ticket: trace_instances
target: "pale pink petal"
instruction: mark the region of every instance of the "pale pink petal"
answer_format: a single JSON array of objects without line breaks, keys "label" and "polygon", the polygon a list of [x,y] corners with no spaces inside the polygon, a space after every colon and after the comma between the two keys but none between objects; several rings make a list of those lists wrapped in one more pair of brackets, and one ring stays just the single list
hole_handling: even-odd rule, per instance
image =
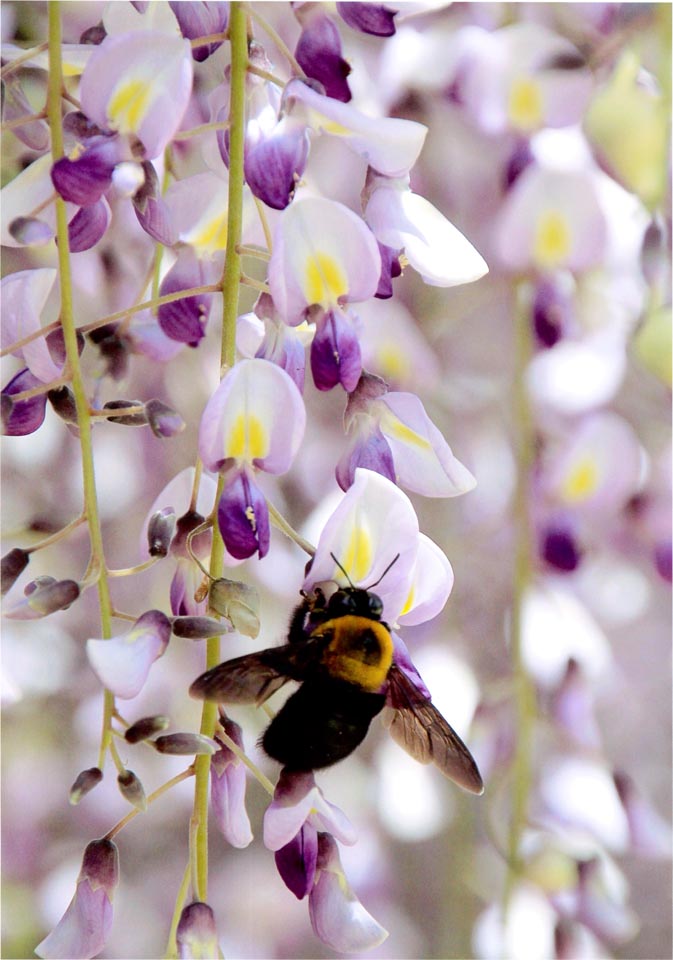
[{"label": "pale pink petal", "polygon": [[[57,270],[45,267],[12,273],[3,278],[1,283],[2,321],[2,348],[4,349],[16,341],[40,329],[41,325],[40,316],[54,284]],[[54,363],[44,337],[39,337],[13,354],[22,357],[32,374],[43,382],[48,382],[60,376],[62,366]]]},{"label": "pale pink petal", "polygon": [[87,639],[87,654],[93,669],[105,687],[121,698],[129,699],[138,695],[146,680],[152,663],[164,653],[170,636],[170,623],[166,617],[158,611],[150,611],[142,615],[128,632],[108,639]]}]

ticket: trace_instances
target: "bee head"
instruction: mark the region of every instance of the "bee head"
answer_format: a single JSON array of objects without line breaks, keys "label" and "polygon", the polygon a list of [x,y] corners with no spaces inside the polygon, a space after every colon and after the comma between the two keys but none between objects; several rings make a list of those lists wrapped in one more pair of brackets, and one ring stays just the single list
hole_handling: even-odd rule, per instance
[{"label": "bee head", "polygon": [[329,599],[326,612],[331,618],[342,616],[352,615],[370,618],[374,620],[380,620],[383,613],[383,604],[379,596],[367,590],[353,587],[338,589]]}]

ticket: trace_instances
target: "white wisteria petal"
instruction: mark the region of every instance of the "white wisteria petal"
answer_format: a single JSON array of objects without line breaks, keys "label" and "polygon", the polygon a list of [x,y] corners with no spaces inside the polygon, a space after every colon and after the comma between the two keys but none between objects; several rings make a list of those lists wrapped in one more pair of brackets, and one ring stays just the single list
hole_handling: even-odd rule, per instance
[{"label": "white wisteria petal", "polygon": [[275,307],[286,322],[292,325],[301,323],[306,308],[317,303],[326,311],[333,310],[342,302],[367,300],[375,294],[381,273],[381,258],[375,237],[361,218],[344,205],[331,200],[317,197],[307,197],[294,201],[281,215],[275,233],[273,251],[268,270],[268,280]]},{"label": "white wisteria petal", "polygon": [[435,617],[444,607],[453,587],[454,575],[450,562],[442,550],[429,538],[421,532],[419,536],[417,556],[411,579],[411,585],[404,607],[397,617],[397,622],[404,625],[412,625],[422,623]]},{"label": "white wisteria petal", "polygon": [[164,200],[173,220],[180,241],[193,247],[197,257],[209,257],[226,248],[227,239],[228,189],[228,178],[216,175],[208,170],[172,183],[166,192]]},{"label": "white wisteria petal", "polygon": [[[2,349],[41,328],[40,316],[56,279],[57,272],[55,268],[45,267],[16,272],[5,276],[1,282],[2,318]],[[47,383],[60,375],[63,366],[53,362],[45,337],[39,337],[15,352],[15,356],[22,356],[31,373],[42,382]]]},{"label": "white wisteria petal", "polygon": [[378,172],[389,177],[405,176],[417,160],[423,145],[428,128],[419,122],[398,118],[382,117],[378,118],[368,117],[352,106],[321,94],[297,78],[288,84],[283,97],[291,113],[297,112],[296,101],[304,104],[307,121],[315,131],[339,138]]},{"label": "white wisteria petal", "polygon": [[588,336],[581,340],[562,339],[549,349],[539,352],[532,360],[526,372],[526,381],[529,392],[536,403],[568,415],[584,414],[608,402],[614,397],[622,382],[626,371],[626,350],[623,338],[607,332]]},{"label": "white wisteria petal", "polygon": [[345,587],[347,583],[334,557],[346,571],[353,585],[366,588],[377,582],[391,563],[395,561],[376,588],[376,592],[383,602],[385,619],[394,623],[408,595],[411,575],[417,555],[419,534],[418,520],[410,500],[393,482],[373,471],[357,468],[353,483],[328,520],[320,536],[311,568],[303,586],[307,591],[320,581],[334,581]]},{"label": "white wisteria petal", "polygon": [[217,472],[227,460],[252,465],[269,473],[280,474],[288,470],[303,438],[306,414],[302,397],[295,383],[283,369],[265,359],[243,359],[227,373],[205,407],[199,430],[199,452],[207,468]]},{"label": "white wisteria petal", "polygon": [[[11,234],[9,228],[18,218],[26,216],[26,211],[41,208],[54,196],[54,188],[50,174],[53,161],[50,153],[46,153],[30,164],[0,190],[0,220],[1,224],[0,243],[8,247],[23,247],[24,245]],[[54,204],[52,204],[40,212],[40,219],[53,228],[55,224]],[[67,208],[69,218],[76,207],[68,203]]]},{"label": "white wisteria petal", "polygon": [[[95,48],[90,44],[70,44],[66,43],[61,45],[63,75],[67,77],[79,76],[83,71]],[[11,43],[2,43],[1,50],[2,61],[8,63],[20,57],[25,58],[29,52],[27,49]],[[35,55],[25,60],[24,65],[49,71],[49,55],[47,50],[35,48]],[[49,157],[51,163],[51,155]]]},{"label": "white wisteria petal", "polygon": [[478,280],[488,272],[488,265],[467,238],[427,200],[409,190],[393,186],[379,186],[373,192],[367,204],[365,216],[379,242],[397,250],[402,249],[411,266],[419,272],[425,282],[431,285],[448,287]]},{"label": "white wisteria petal", "polygon": [[139,618],[129,631],[108,639],[89,639],[86,644],[87,654],[92,667],[103,685],[121,699],[130,699],[138,695],[146,682],[152,663],[164,653],[169,640],[171,630],[168,618],[158,611],[148,611]]}]

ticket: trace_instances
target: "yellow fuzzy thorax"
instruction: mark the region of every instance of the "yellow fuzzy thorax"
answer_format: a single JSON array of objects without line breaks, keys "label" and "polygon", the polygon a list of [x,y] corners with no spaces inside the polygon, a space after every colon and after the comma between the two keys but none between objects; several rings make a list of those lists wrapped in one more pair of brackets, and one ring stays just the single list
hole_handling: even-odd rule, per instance
[{"label": "yellow fuzzy thorax", "polygon": [[386,681],[393,660],[393,642],[389,631],[382,623],[366,617],[348,615],[339,617],[322,624],[311,636],[332,636],[324,654],[323,663],[331,677],[351,683],[366,692],[377,692]]}]

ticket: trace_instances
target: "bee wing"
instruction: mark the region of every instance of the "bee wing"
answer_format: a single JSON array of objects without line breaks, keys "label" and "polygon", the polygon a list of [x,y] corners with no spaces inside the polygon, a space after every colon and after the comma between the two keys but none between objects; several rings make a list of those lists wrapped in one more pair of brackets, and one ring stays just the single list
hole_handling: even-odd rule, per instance
[{"label": "bee wing", "polygon": [[200,675],[191,685],[189,692],[193,698],[232,704],[255,704],[260,705],[285,684],[293,672],[290,658],[285,648],[279,647],[241,656],[224,662]]},{"label": "bee wing", "polygon": [[389,680],[392,708],[387,707],[384,713],[384,720],[393,739],[415,759],[423,764],[434,763],[444,775],[469,792],[480,795],[483,791],[483,782],[475,762],[469,750],[430,700],[423,695],[403,671],[393,665],[389,673]]}]

